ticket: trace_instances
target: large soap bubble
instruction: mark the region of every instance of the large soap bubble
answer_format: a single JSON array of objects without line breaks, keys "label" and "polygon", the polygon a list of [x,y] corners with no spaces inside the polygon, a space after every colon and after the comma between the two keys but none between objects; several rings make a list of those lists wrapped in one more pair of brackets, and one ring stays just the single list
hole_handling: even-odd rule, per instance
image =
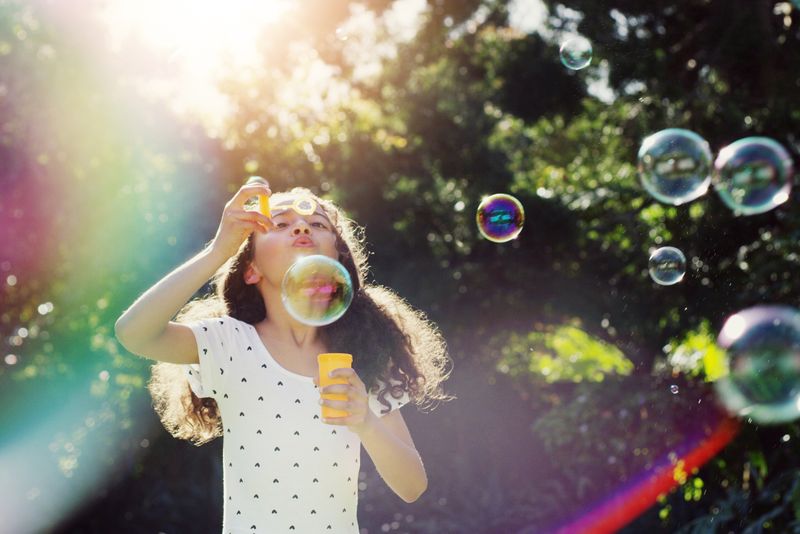
[{"label": "large soap bubble", "polygon": [[560,58],[563,65],[572,70],[579,70],[588,66],[591,62],[593,54],[593,49],[590,41],[584,37],[580,36],[573,36],[563,41],[560,47]]},{"label": "large soap bubble", "polygon": [[505,194],[494,194],[483,199],[479,205],[476,215],[476,220],[480,233],[487,239],[493,242],[500,243],[515,239],[521,231],[524,223],[524,210],[522,205],[515,197]]},{"label": "large soap bubble", "polygon": [[800,415],[800,311],[792,307],[780,305],[763,305],[740,311],[727,319],[718,337],[718,345],[725,350],[728,372],[714,383],[720,401],[734,414],[750,418],[754,421],[765,424],[784,423],[797,419]]},{"label": "large soap bubble", "polygon": [[678,205],[689,202],[703,195],[707,192],[711,179],[711,167],[712,155],[708,142],[696,133],[685,129],[671,128],[660,131],[645,138],[638,153],[638,169],[642,186],[656,199],[667,204]]},{"label": "large soap bubble", "polygon": [[719,153],[714,164],[713,183],[716,191],[725,204],[737,214],[746,215],[759,214],[770,210],[788,200],[794,171],[792,159],[784,147],[775,141],[765,137],[750,137],[738,140],[724,148]]},{"label": "large soap bubble", "polygon": [[341,318],[348,308],[353,298],[352,280],[348,271],[340,262],[323,255],[309,255],[299,259],[287,270],[282,282],[282,300],[288,313],[298,321],[313,326],[321,326],[329,324]]},{"label": "large soap bubble", "polygon": [[661,285],[672,285],[681,281],[685,275],[686,267],[686,260],[685,256],[681,250],[674,247],[666,246],[658,249],[653,252],[649,259],[649,272],[652,279],[657,283]]}]

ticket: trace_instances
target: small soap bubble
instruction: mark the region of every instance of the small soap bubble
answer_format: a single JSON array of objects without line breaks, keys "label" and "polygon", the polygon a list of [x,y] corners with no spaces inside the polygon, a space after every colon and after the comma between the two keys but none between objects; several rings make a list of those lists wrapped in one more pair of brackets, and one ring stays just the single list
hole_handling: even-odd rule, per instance
[{"label": "small soap bubble", "polygon": [[560,58],[563,65],[572,70],[579,70],[588,66],[591,62],[593,54],[592,46],[590,41],[584,37],[580,36],[573,36],[563,41],[560,47]]},{"label": "small soap bubble", "polygon": [[314,254],[300,258],[288,269],[283,279],[281,289],[282,300],[288,313],[298,321],[313,326],[323,326],[334,322],[343,316],[353,299],[353,290],[351,276],[345,267],[337,261],[326,256]]},{"label": "small soap bubble", "polygon": [[800,417],[800,310],[784,305],[762,305],[743,310],[729,317],[724,324],[718,337],[718,344],[725,352],[725,372],[714,384],[717,396],[730,412],[761,424],[778,424],[792,421]]},{"label": "small soap bubble", "polygon": [[524,223],[524,210],[522,205],[515,197],[505,194],[494,194],[483,199],[477,209],[476,218],[479,231],[487,240],[497,243],[507,242],[516,238],[522,230]]},{"label": "small soap bubble", "polygon": [[789,197],[794,171],[791,157],[784,147],[772,139],[764,137],[748,137],[734,142],[721,150],[715,160],[712,180],[715,190],[726,205],[735,213],[741,215],[752,215],[766,212],[787,201]]},{"label": "small soap bubble", "polygon": [[649,259],[649,272],[652,280],[661,285],[672,285],[681,281],[685,275],[686,267],[686,259],[681,250],[674,247],[666,246],[658,249],[652,253]]},{"label": "small soap bubble", "polygon": [[697,134],[686,129],[671,128],[660,131],[645,138],[642,143],[638,153],[638,170],[641,182],[648,193],[656,199],[667,204],[678,205],[689,202],[705,194],[711,181],[711,169],[712,155],[708,142]]},{"label": "small soap bubble", "polygon": [[679,386],[673,384],[673,385],[670,386],[670,390],[672,394],[678,394],[679,392]]}]

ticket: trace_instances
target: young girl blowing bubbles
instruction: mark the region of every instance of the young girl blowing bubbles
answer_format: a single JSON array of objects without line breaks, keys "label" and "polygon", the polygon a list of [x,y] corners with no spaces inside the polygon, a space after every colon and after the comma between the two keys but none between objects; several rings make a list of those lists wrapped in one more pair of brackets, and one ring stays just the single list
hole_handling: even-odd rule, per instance
[{"label": "young girl blowing bubbles", "polygon": [[[128,351],[155,360],[148,387],[161,420],[172,436],[200,445],[223,435],[224,481],[223,533],[358,533],[357,510],[359,459],[362,444],[388,486],[405,502],[413,502],[427,489],[427,474],[399,408],[411,399],[419,405],[447,399],[440,386],[449,374],[450,361],[441,335],[425,316],[388,289],[364,283],[368,268],[359,228],[338,207],[302,188],[272,195],[267,183],[242,186],[225,207],[216,236],[205,249],[150,288],[124,312],[115,325],[117,338]],[[315,327],[297,321],[284,308],[281,297],[282,277],[297,258],[318,253],[340,261],[351,275],[354,297],[344,316],[327,326]],[[342,351],[353,355],[353,368],[334,369],[332,376],[345,377],[348,382],[319,388],[317,354]],[[259,195],[269,195],[270,217],[244,207],[247,201]],[[320,404],[347,411],[348,416],[322,420]],[[211,279],[216,292],[198,300],[187,301]],[[322,400],[321,393],[345,394],[347,400]]]}]

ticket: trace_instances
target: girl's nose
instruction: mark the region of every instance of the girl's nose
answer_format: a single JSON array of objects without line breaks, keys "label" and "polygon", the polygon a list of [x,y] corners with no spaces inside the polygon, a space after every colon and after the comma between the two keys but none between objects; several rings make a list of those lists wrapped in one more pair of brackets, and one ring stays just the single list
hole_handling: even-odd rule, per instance
[{"label": "girl's nose", "polygon": [[304,222],[299,222],[298,224],[294,226],[294,227],[291,234],[296,235],[302,232],[305,233],[310,233],[310,230],[308,225]]}]

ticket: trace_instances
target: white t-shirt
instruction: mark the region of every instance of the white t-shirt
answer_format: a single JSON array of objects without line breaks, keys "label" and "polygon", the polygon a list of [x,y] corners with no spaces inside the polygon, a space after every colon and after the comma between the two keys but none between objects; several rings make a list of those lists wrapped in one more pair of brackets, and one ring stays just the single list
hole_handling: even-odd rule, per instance
[{"label": "white t-shirt", "polygon": [[[311,378],[286,370],[272,358],[253,326],[228,316],[189,323],[198,344],[199,364],[186,365],[186,376],[197,397],[213,397],[218,403],[223,425],[223,479],[224,485],[223,534],[325,533],[358,534],[357,509],[361,443],[359,437],[345,426],[325,424],[321,420],[318,389]],[[377,392],[370,392],[369,408],[380,417],[386,407],[377,400]],[[408,393],[396,400],[389,393],[385,397],[393,410],[409,402]]]}]

